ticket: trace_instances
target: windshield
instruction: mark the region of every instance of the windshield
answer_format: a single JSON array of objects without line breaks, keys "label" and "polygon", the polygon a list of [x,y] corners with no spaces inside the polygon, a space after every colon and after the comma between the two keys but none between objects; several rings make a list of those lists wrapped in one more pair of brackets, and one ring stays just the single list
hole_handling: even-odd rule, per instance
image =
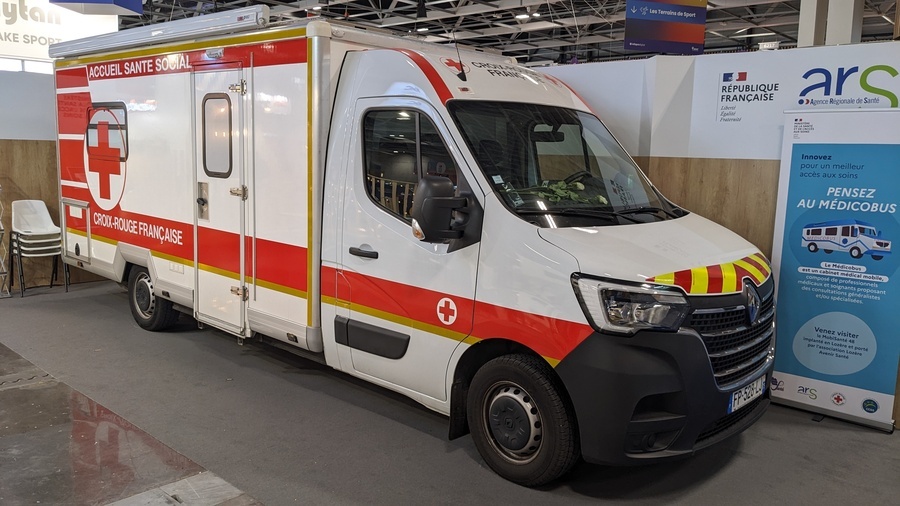
[{"label": "windshield", "polygon": [[535,104],[456,100],[448,104],[452,116],[481,169],[497,193],[509,208],[524,218],[543,226],[566,226],[611,225],[664,220],[681,216],[687,213],[668,202],[658,193],[602,123],[592,115],[574,110]]}]

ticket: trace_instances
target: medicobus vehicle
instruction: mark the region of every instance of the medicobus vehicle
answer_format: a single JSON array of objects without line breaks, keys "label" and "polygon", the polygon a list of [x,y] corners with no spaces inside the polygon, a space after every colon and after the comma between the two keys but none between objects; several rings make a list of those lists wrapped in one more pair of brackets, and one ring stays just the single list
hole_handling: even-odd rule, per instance
[{"label": "medicobus vehicle", "polygon": [[853,259],[860,259],[864,255],[870,255],[873,260],[880,260],[891,252],[891,241],[884,239],[881,232],[876,230],[875,226],[866,222],[853,219],[846,219],[808,224],[802,230],[802,236],[801,245],[812,253],[821,250],[827,254],[837,251],[848,252]]},{"label": "medicobus vehicle", "polygon": [[449,417],[451,439],[469,433],[487,464],[505,478],[532,487],[564,474],[582,456],[591,463],[630,464],[685,456],[743,430],[760,417],[769,403],[766,387],[775,345],[773,283],[768,262],[755,247],[731,232],[664,199],[588,107],[566,84],[495,55],[388,36],[320,21],[267,26],[268,9],[260,6],[58,44],[50,49],[56,60],[61,208],[66,262],[126,284],[133,317],[146,330],[163,330],[183,312],[242,339],[259,338],[403,394]]}]

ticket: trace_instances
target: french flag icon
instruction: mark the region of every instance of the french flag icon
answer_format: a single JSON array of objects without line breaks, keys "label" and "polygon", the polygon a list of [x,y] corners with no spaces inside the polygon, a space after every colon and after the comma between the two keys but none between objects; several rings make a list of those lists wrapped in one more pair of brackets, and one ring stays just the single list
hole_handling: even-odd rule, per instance
[{"label": "french flag icon", "polygon": [[735,73],[724,73],[722,80],[724,82],[738,82],[747,80],[747,72],[737,72]]}]

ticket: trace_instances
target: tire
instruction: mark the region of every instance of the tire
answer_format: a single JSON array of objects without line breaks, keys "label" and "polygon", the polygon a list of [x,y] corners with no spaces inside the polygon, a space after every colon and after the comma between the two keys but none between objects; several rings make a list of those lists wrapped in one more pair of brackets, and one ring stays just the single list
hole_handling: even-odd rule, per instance
[{"label": "tire", "polygon": [[823,249],[824,253],[826,254],[830,254],[834,251],[833,250],[827,249]]},{"label": "tire", "polygon": [[818,247],[816,243],[812,242],[808,244],[808,251],[812,253],[814,253],[818,251]]},{"label": "tire", "polygon": [[507,355],[488,361],[474,376],[469,389],[467,403],[468,423],[477,449],[488,466],[505,479],[524,486],[533,487],[548,483],[567,473],[580,458],[577,424],[571,404],[561,393],[562,387],[549,365],[541,359],[528,355]]},{"label": "tire", "polygon": [[153,331],[161,331],[173,325],[179,317],[179,312],[174,309],[171,301],[157,297],[153,293],[153,282],[146,268],[133,266],[130,271],[128,281],[128,292],[129,304],[133,318],[142,329]]},{"label": "tire", "polygon": [[862,254],[861,249],[855,246],[851,248],[849,252],[852,258],[857,259],[862,258]]},{"label": "tire", "polygon": [[884,257],[881,255],[871,255],[872,259],[876,261],[880,260]]}]

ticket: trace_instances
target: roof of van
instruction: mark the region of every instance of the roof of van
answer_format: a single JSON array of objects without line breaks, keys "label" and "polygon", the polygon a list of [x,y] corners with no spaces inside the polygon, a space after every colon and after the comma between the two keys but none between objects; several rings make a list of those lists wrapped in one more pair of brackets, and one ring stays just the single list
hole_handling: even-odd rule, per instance
[{"label": "roof of van", "polygon": [[874,225],[863,221],[852,219],[846,219],[844,220],[835,220],[823,222],[808,224],[803,228],[820,227],[836,226],[851,225],[858,225],[875,228]]}]

